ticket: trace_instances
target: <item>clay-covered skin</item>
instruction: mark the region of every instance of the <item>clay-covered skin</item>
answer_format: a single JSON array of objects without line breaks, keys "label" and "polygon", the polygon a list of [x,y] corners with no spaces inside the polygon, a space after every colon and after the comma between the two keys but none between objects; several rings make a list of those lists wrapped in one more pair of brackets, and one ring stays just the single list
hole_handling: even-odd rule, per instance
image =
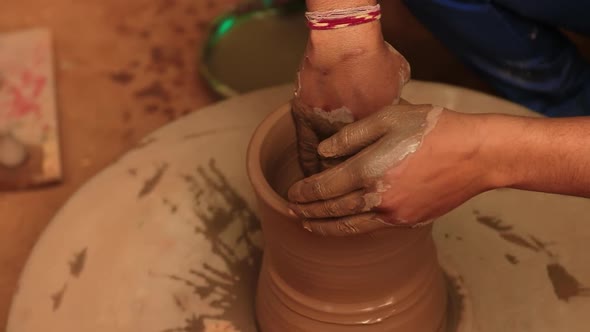
[{"label": "clay-covered skin", "polygon": [[410,79],[410,67],[405,58],[390,45],[382,42],[369,49],[350,50],[335,62],[323,63],[320,56],[314,56],[313,46],[309,46],[298,74],[295,94],[291,104],[293,118],[296,125],[300,163],[305,175],[309,176],[337,164],[338,160],[321,158],[317,152],[318,143],[337,132],[345,125],[374,113],[385,106],[400,103],[401,89]]},{"label": "clay-covered skin", "polygon": [[[385,175],[401,163],[404,159],[418,150],[425,136],[435,127],[444,108],[430,105],[422,106],[389,106],[366,118],[346,126],[337,133],[319,144],[318,151],[323,158],[339,158],[352,156],[347,160],[330,169],[297,182],[289,189],[289,200],[293,202],[290,206],[294,213],[305,219],[303,225],[309,231],[324,235],[339,236],[371,232],[381,228],[391,227],[395,225],[404,225],[407,221],[395,219],[393,213],[384,213],[378,209],[382,202],[382,195],[389,189],[390,183],[384,181]],[[411,225],[419,226],[425,223]]]},{"label": "clay-covered skin", "polygon": [[296,216],[289,215],[288,202],[277,195],[285,196],[291,185],[303,176],[299,166],[296,151],[295,130],[289,108],[283,108],[266,119],[256,132],[249,150],[249,174],[259,202],[259,211],[265,242],[265,252],[257,296],[257,317],[261,332],[318,332],[344,331],[357,332],[441,332],[445,325],[447,296],[443,276],[439,267],[435,247],[431,235],[431,226],[413,229],[391,227],[367,234],[358,234],[347,237],[325,237],[304,230],[301,226],[302,219]]}]

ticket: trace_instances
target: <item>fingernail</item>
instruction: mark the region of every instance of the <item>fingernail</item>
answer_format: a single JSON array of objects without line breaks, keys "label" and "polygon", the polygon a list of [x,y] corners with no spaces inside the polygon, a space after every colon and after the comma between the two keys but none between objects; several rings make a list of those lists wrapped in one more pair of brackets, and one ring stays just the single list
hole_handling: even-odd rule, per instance
[{"label": "fingernail", "polygon": [[334,156],[332,147],[330,143],[330,141],[322,141],[318,146],[318,152],[321,156],[329,158]]},{"label": "fingernail", "polygon": [[293,217],[297,217],[297,215],[294,210],[290,209],[288,211],[289,215]]}]

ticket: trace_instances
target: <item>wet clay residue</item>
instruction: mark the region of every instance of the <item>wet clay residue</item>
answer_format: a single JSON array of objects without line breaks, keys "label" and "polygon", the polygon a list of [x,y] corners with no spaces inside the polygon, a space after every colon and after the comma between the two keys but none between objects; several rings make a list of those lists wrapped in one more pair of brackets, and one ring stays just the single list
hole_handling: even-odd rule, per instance
[{"label": "wet clay residue", "polygon": [[[226,177],[217,167],[213,159],[208,165],[199,167],[193,174],[184,175],[183,178],[193,196],[193,210],[195,215],[201,222],[195,228],[196,234],[205,237],[210,243],[213,254],[224,261],[227,270],[220,270],[204,261],[199,267],[187,268],[186,275],[170,275],[166,277],[173,281],[181,283],[187,287],[191,288],[193,293],[221,313],[217,315],[204,315],[198,312],[190,313],[181,326],[164,330],[161,332],[205,332],[205,321],[212,320],[230,322],[237,331],[255,331],[254,299],[262,255],[262,250],[254,241],[252,236],[260,232],[259,223],[253,211],[239,193],[229,183]],[[222,234],[229,228],[234,228],[240,224],[241,230],[237,238],[229,239]],[[173,295],[176,305],[183,313],[187,309],[181,300]],[[220,295],[214,300],[208,300],[212,294]],[[237,247],[246,249],[238,252]]]},{"label": "wet clay residue", "polygon": [[162,201],[164,205],[168,207],[171,214],[175,214],[177,212],[178,208],[178,206],[172,202],[165,198]]},{"label": "wet clay residue", "polygon": [[60,290],[55,293],[51,295],[52,306],[52,310],[55,312],[59,309],[62,303],[65,292],[67,288],[67,284],[64,284],[64,285]]},{"label": "wet clay residue", "polygon": [[509,225],[502,225],[502,221],[498,218],[489,216],[485,216],[477,215],[479,213],[476,211],[473,212],[476,213],[477,217],[476,216],[477,221],[486,226],[494,230],[499,231],[509,231],[513,229],[513,226]]},{"label": "wet clay residue", "polygon": [[510,232],[500,232],[500,236],[505,240],[519,246],[523,248],[529,249],[533,251],[537,252],[540,250],[537,246],[518,234]]},{"label": "wet clay residue", "polygon": [[495,231],[497,231],[499,236],[506,241],[523,248],[537,252],[543,252],[552,257],[554,255],[547,247],[552,243],[545,242],[532,235],[524,236],[513,231],[514,226],[506,224],[498,217],[481,215],[478,210],[473,210],[474,213],[478,222]]},{"label": "wet clay residue", "polygon": [[510,254],[505,254],[505,257],[507,261],[511,264],[516,265],[519,263],[519,260],[514,256]]},{"label": "wet clay residue", "polygon": [[69,262],[70,272],[71,275],[76,278],[79,277],[84,268],[86,262],[87,252],[87,248],[85,248],[75,255],[73,260]]},{"label": "wet clay residue", "polygon": [[187,311],[186,310],[186,307],[182,300],[176,295],[173,295],[173,300],[176,306],[183,312]]},{"label": "wet clay residue", "polygon": [[561,265],[557,263],[552,263],[547,265],[547,272],[553,286],[554,291],[559,300],[567,302],[573,297],[580,296],[590,296],[590,288],[582,286],[578,280],[574,277]]},{"label": "wet clay residue", "polygon": [[447,324],[445,332],[454,332],[458,331],[461,322],[464,318],[466,307],[465,289],[463,277],[453,277],[445,273],[445,280],[447,284],[448,297],[447,316]]},{"label": "wet clay residue", "polygon": [[[563,267],[560,263],[556,262],[556,256],[548,247],[554,243],[544,241],[532,235],[528,235],[528,238],[511,231],[513,227],[508,225],[502,225],[502,221],[499,218],[480,215],[479,211],[474,210],[474,214],[476,215],[479,222],[489,227],[498,232],[503,239],[511,243],[535,252],[543,252],[553,262],[546,265],[548,276],[558,299],[563,301],[568,302],[570,298],[578,296],[590,296],[590,288],[583,285]],[[518,258],[506,253],[505,258],[512,264],[519,264]]]},{"label": "wet clay residue", "polygon": [[138,198],[142,198],[152,192],[160,182],[163,176],[168,168],[168,164],[164,164],[158,168],[153,176],[145,181],[144,184],[142,188],[138,194]]}]

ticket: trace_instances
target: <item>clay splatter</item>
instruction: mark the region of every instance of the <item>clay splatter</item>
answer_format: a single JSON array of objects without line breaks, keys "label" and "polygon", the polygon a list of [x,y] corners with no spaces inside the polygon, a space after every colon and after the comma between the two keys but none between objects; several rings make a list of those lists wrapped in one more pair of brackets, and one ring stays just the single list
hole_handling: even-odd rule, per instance
[{"label": "clay splatter", "polygon": [[561,265],[557,263],[552,263],[547,265],[547,272],[555,293],[559,300],[567,302],[573,297],[580,296],[590,296],[590,288],[582,286],[578,280],[574,277]]},{"label": "clay splatter", "polygon": [[185,64],[183,54],[180,49],[169,49],[157,46],[154,46],[151,51],[151,61],[150,68],[154,70],[159,73],[165,72],[169,67],[173,67],[179,69],[184,68]]},{"label": "clay splatter", "polygon": [[86,262],[87,254],[87,248],[85,248],[75,255],[73,260],[69,262],[70,272],[70,273],[73,277],[78,278],[82,272],[84,268]]},{"label": "clay splatter", "polygon": [[554,254],[548,248],[548,246],[552,245],[555,243],[541,241],[541,240],[535,237],[536,236],[529,235],[529,237],[534,244],[541,250],[545,251],[550,257],[554,257]]},{"label": "clay splatter", "polygon": [[496,217],[480,215],[479,211],[473,210],[477,221],[493,230],[497,231],[501,238],[511,243],[530,250],[537,252],[543,251],[551,257],[555,255],[546,248],[550,243],[545,242],[532,235],[528,235],[528,238],[512,231],[513,226],[509,225],[504,225],[502,220]]},{"label": "clay splatter", "polygon": [[186,311],[186,307],[185,306],[179,297],[175,295],[173,295],[173,299],[176,306],[182,311]]},{"label": "clay splatter", "polygon": [[444,331],[457,331],[459,323],[462,321],[462,317],[465,313],[465,292],[464,279],[460,276],[452,276],[445,274],[447,284],[449,305],[450,309],[448,313],[447,320],[447,327]]},{"label": "clay splatter", "polygon": [[499,231],[509,231],[513,229],[513,226],[509,225],[502,225],[502,220],[498,218],[489,216],[477,216],[477,221],[486,226],[494,230]]},{"label": "clay splatter", "polygon": [[505,257],[507,261],[511,264],[516,265],[519,263],[519,260],[514,256],[510,254],[505,254]]},{"label": "clay splatter", "polygon": [[503,239],[507,241],[522,247],[525,248],[538,252],[540,249],[535,245],[527,240],[523,237],[515,233],[507,232],[501,232],[500,235]]},{"label": "clay splatter", "polygon": [[168,168],[168,164],[164,164],[158,168],[153,176],[145,181],[143,186],[141,190],[140,190],[138,194],[138,198],[142,198],[152,192],[160,182],[163,176],[167,170]]},{"label": "clay splatter", "polygon": [[171,97],[170,93],[165,89],[161,82],[156,81],[148,86],[135,92],[135,96],[138,98],[150,98],[159,99],[165,101],[170,101]]},{"label": "clay splatter", "polygon": [[[216,166],[212,159],[206,167],[198,167],[195,173],[182,176],[193,196],[193,211],[202,223],[194,228],[197,235],[204,236],[210,241],[212,252],[224,261],[228,271],[220,270],[207,263],[203,263],[200,267],[189,269],[186,276],[170,275],[169,279],[182,283],[202,299],[208,301],[210,306],[223,313],[213,316],[194,313],[185,319],[183,326],[167,329],[161,332],[199,332],[205,330],[205,321],[210,319],[232,323],[233,330],[245,331],[256,330],[253,311],[254,305],[251,301],[246,301],[242,299],[254,299],[259,267],[261,262],[262,250],[253,240],[252,236],[260,232],[259,223],[254,213],[240,194],[229,183],[227,179]],[[224,232],[229,228],[240,224],[241,232],[237,238],[229,240],[224,238]],[[246,247],[245,252],[240,253],[235,250],[236,247]],[[217,295],[216,300],[206,300],[213,294]]]},{"label": "clay splatter", "polygon": [[59,309],[62,303],[65,292],[67,288],[67,284],[64,284],[64,285],[60,290],[55,293],[51,295],[52,306],[52,310],[55,312]]},{"label": "clay splatter", "polygon": [[178,208],[179,207],[175,204],[169,201],[168,199],[164,198],[162,202],[163,202],[163,204],[169,208],[171,214],[175,214],[177,212]]},{"label": "clay splatter", "polygon": [[134,75],[126,71],[120,71],[111,74],[110,77],[114,82],[121,84],[127,84],[131,82],[134,78]]}]

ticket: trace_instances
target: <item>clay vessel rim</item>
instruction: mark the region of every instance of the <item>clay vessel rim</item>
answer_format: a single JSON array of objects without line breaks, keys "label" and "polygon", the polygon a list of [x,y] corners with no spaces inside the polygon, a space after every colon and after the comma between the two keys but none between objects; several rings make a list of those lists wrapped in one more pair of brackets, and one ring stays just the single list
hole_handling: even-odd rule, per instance
[{"label": "clay vessel rim", "polygon": [[247,173],[252,186],[258,197],[271,207],[272,209],[289,218],[294,218],[290,215],[287,201],[278,194],[271,186],[264,175],[261,163],[261,148],[267,138],[270,131],[280,120],[289,115],[290,109],[290,104],[285,104],[265,117],[255,130],[250,141],[247,152]]}]

